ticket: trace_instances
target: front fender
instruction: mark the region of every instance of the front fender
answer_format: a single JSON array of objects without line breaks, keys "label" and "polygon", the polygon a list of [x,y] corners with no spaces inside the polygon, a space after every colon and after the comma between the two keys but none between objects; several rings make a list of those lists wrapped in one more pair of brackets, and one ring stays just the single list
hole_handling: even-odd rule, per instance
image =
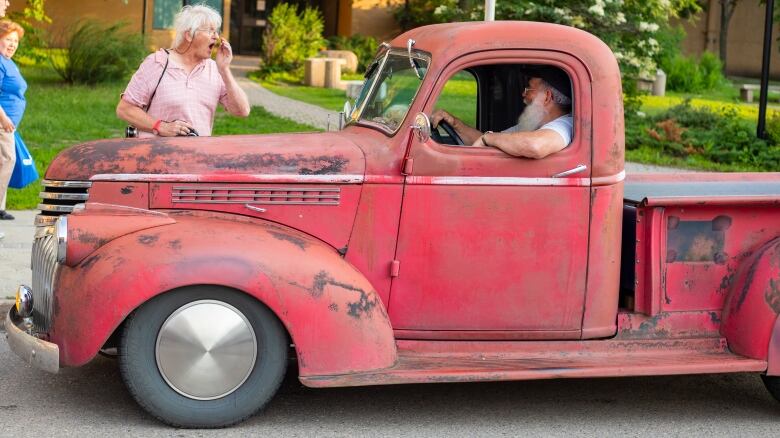
[{"label": "front fender", "polygon": [[112,333],[132,311],[154,296],[175,289],[198,284],[214,284],[241,290],[255,297],[271,309],[286,327],[296,347],[301,376],[329,375],[376,370],[392,366],[397,359],[392,329],[383,304],[365,277],[341,257],[334,249],[307,235],[280,225],[262,221],[238,222],[227,218],[199,217],[183,214],[174,216],[176,222],[124,235],[103,245],[74,267],[62,266],[55,292],[51,339],[60,346],[62,365],[79,366],[91,360]]},{"label": "front fender", "polygon": [[761,247],[743,262],[737,272],[724,308],[721,334],[726,337],[729,347],[733,352],[750,358],[767,360],[770,341],[780,309],[780,238],[775,238]]}]

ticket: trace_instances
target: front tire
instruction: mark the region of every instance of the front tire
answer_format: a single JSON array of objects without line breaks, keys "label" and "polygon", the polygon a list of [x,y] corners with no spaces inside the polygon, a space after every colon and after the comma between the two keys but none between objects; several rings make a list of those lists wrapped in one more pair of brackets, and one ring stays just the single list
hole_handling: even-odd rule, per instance
[{"label": "front tire", "polygon": [[165,423],[176,427],[209,428],[225,427],[242,421],[264,407],[277,391],[286,371],[287,337],[281,323],[269,309],[250,296],[231,289],[212,286],[197,286],[165,293],[147,302],[127,318],[119,349],[120,370],[129,392],[145,410]]}]

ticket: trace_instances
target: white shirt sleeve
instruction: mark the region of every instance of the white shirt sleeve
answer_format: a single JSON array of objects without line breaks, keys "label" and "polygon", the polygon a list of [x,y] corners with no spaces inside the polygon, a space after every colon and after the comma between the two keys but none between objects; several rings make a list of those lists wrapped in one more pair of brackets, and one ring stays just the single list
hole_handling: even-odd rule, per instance
[{"label": "white shirt sleeve", "polygon": [[565,146],[568,146],[571,142],[572,138],[573,124],[573,118],[569,113],[556,119],[540,127],[539,130],[545,129],[552,130],[556,132],[561,136],[564,141]]},{"label": "white shirt sleeve", "polygon": [[[538,128],[538,130],[545,129],[552,130],[558,133],[563,139],[566,146],[570,144],[572,139],[573,123],[573,118],[570,113],[556,119]],[[504,133],[512,133],[521,132],[519,125],[515,125],[501,132]]]}]

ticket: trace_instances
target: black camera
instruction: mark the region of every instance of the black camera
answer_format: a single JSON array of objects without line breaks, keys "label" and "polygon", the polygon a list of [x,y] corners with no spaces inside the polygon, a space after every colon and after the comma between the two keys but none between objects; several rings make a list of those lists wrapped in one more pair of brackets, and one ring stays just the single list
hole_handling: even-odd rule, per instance
[{"label": "black camera", "polygon": [[194,128],[190,128],[189,132],[185,135],[188,136],[200,136]]},{"label": "black camera", "polygon": [[125,128],[125,137],[128,138],[137,138],[138,136],[138,130],[135,126],[129,125]]}]

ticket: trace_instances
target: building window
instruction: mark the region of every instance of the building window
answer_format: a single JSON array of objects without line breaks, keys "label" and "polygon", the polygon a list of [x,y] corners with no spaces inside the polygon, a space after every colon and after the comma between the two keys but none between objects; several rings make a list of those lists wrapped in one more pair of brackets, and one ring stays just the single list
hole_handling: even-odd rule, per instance
[{"label": "building window", "polygon": [[213,8],[223,17],[223,0],[155,0],[153,7],[153,29],[172,29],[174,17],[184,5],[195,4],[204,4]]}]

